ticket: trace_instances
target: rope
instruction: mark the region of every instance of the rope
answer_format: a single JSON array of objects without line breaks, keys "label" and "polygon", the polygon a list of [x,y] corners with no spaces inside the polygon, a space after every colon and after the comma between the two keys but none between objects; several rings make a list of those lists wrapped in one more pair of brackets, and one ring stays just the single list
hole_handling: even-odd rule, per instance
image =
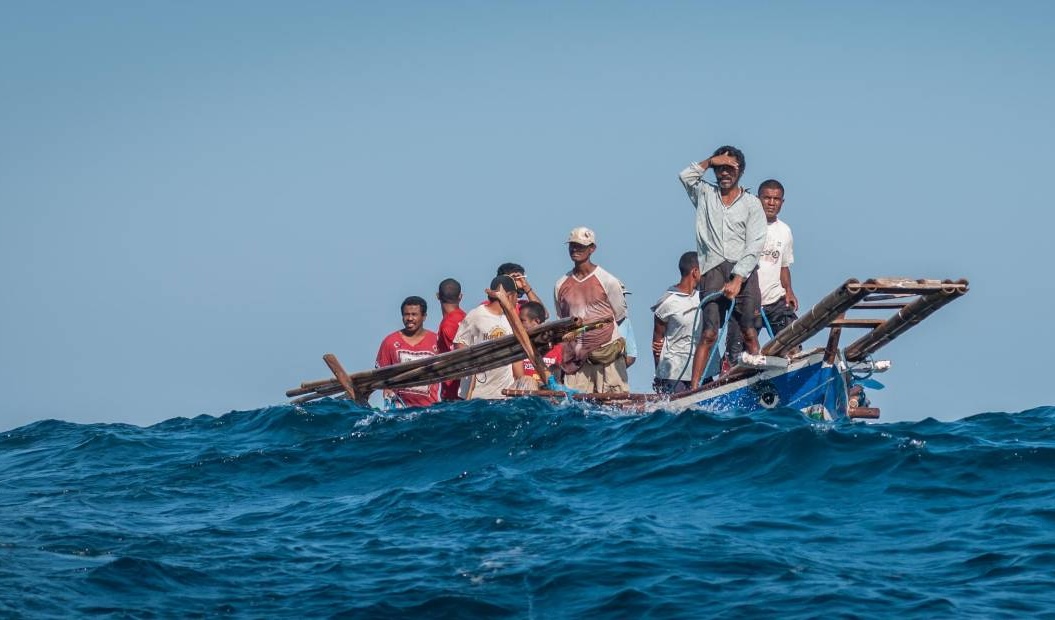
[{"label": "rope", "polygon": [[837,373],[825,380],[819,385],[801,394],[796,398],[783,405],[790,408],[795,404],[809,397],[816,392],[820,390],[825,390],[834,382],[841,379],[841,373]]},{"label": "rope", "polygon": [[407,408],[406,404],[397,392],[393,391],[392,394],[393,398],[389,399],[387,398],[383,400],[383,411],[386,411],[394,406],[403,409]]},{"label": "rope", "polygon": [[760,305],[759,307],[762,318],[763,318],[764,324],[771,339],[775,336],[774,331],[767,316],[763,306]]},{"label": "rope", "polygon": [[[697,326],[702,309],[705,304],[722,295],[722,291],[718,290],[710,293],[703,297],[700,302],[695,311],[690,343],[690,359],[695,355],[697,340]],[[719,349],[719,343],[723,342],[725,337],[731,315],[735,304],[735,300],[731,300],[730,306],[726,313],[725,319],[714,344],[711,349],[709,357],[704,367],[704,371],[714,361],[715,356]],[[679,382],[683,381],[684,376],[690,365],[687,361],[678,377],[675,381]],[[699,386],[691,386],[690,389],[694,389]]]},{"label": "rope", "polygon": [[582,390],[571,388],[558,382],[554,375],[550,374],[545,387],[550,390],[564,392],[569,395],[581,393]]}]

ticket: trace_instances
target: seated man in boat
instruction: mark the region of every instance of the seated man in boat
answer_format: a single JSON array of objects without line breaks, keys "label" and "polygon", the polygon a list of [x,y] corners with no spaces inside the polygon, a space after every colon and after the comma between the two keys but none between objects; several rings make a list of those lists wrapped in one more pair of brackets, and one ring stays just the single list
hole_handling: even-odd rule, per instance
[{"label": "seated man in boat", "polygon": [[[696,232],[701,274],[701,291],[705,299],[711,297],[703,306],[703,331],[694,355],[690,385],[699,385],[730,304],[734,304],[733,316],[738,320],[746,349],[743,361],[758,364],[759,344],[753,319],[760,305],[760,294],[756,266],[766,236],[765,218],[760,201],[738,184],[746,166],[741,150],[731,146],[721,146],[707,159],[690,165],[678,175],[696,210]],[[709,168],[714,170],[717,183],[704,182],[703,176]]]},{"label": "seated man in boat", "polygon": [[564,372],[564,383],[567,387],[589,393],[626,392],[629,388],[625,357],[625,342],[616,329],[615,324],[625,319],[627,307],[621,282],[601,267],[591,262],[591,258],[596,249],[595,234],[590,228],[580,227],[572,230],[567,240],[569,255],[575,266],[555,283],[555,305],[558,318],[577,317],[587,322],[610,318],[614,321],[598,329],[578,334],[575,340],[564,344],[562,368]]},{"label": "seated man in boat", "polygon": [[[756,329],[762,329],[768,324],[774,336],[797,319],[798,300],[792,288],[790,266],[794,262],[793,251],[793,236],[790,227],[778,217],[784,202],[785,187],[776,179],[769,179],[759,184],[759,196],[767,222],[765,243],[759,257],[758,268],[758,278],[761,294],[761,304],[764,317],[760,315],[755,322]],[[743,341],[739,331],[730,328],[727,338],[727,357],[733,365],[743,349]]]},{"label": "seated man in boat", "polygon": [[[546,312],[544,307],[540,302],[528,301],[521,304],[519,316],[522,323],[526,329],[530,329],[545,322]],[[560,365],[562,361],[563,345],[559,342],[547,352],[541,353],[543,360],[550,374],[560,381]],[[539,389],[541,379],[530,359],[524,359],[523,364],[523,371],[526,378],[534,381],[534,385],[528,384],[522,389]]]},{"label": "seated man in boat", "polygon": [[[461,321],[467,314],[459,307],[462,299],[461,286],[459,282],[452,278],[442,280],[438,287],[437,298],[441,304],[442,319],[439,326],[437,349],[439,353],[450,352],[454,347],[454,339]],[[441,383],[440,396],[443,401],[459,400],[460,380],[455,379]]]},{"label": "seated man in boat", "polygon": [[[468,312],[460,324],[454,339],[455,348],[459,349],[504,336],[511,335],[513,331],[496,295],[505,295],[511,306],[515,304],[517,295],[515,282],[508,276],[497,276],[491,281],[488,303],[474,308]],[[510,365],[475,374],[462,380],[459,395],[461,399],[501,399],[506,398],[502,393],[503,389],[512,388],[518,378],[523,377],[523,363],[518,361]]]},{"label": "seated man in boat", "polygon": [[[377,353],[376,367],[380,368],[436,355],[437,351],[437,334],[423,328],[427,313],[427,303],[422,297],[410,296],[403,301],[400,306],[404,328],[389,335],[382,342]],[[392,390],[384,390],[384,399],[396,401],[397,406],[414,407],[424,407],[439,401],[439,384],[430,384]]]},{"label": "seated man in boat", "polygon": [[652,347],[655,369],[654,387],[657,393],[668,394],[690,390],[691,366],[693,355],[693,344],[699,334],[699,293],[697,289],[700,279],[698,256],[694,250],[681,255],[678,266],[681,279],[668,289],[652,308],[654,315],[654,324]]}]

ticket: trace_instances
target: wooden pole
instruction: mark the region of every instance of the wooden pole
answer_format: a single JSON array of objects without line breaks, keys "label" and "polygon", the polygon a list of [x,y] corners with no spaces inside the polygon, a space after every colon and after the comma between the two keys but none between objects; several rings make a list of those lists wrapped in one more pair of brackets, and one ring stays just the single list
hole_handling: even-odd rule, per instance
[{"label": "wooden pole", "polygon": [[536,372],[544,385],[548,384],[550,375],[543,358],[536,350],[514,307],[503,292],[488,289],[484,292],[490,297],[497,299],[512,329],[515,336],[523,348],[527,357],[535,367]]},{"label": "wooden pole", "polygon": [[343,389],[352,400],[358,400],[356,392],[347,374],[333,353],[328,353],[323,356],[324,361],[333,373]]},{"label": "wooden pole", "polygon": [[967,280],[961,280],[957,282],[950,282],[936,291],[921,296],[861,338],[847,346],[844,351],[847,361],[860,361],[920,322],[939,309],[967,292]]},{"label": "wooden pole", "polygon": [[[513,334],[465,348],[418,360],[376,369],[344,374],[358,402],[364,402],[373,390],[388,388],[402,388],[436,382],[467,375],[478,370],[486,370],[512,363],[526,355],[519,339]],[[570,332],[595,329],[610,322],[610,318],[585,324],[578,318],[571,317],[547,323],[525,330],[532,343],[551,345],[561,341],[561,337]],[[287,390],[286,397],[295,397],[294,403],[302,403],[348,391],[341,382],[339,373],[331,366],[331,370],[336,378],[306,381],[298,387]]]},{"label": "wooden pole", "polygon": [[[824,362],[830,364],[834,364],[838,357],[839,345],[842,327],[831,327],[829,331],[829,337],[825,349]],[[837,315],[836,320],[843,319],[845,313]]]},{"label": "wooden pole", "polygon": [[762,347],[761,353],[768,356],[783,356],[828,326],[829,322],[846,311],[870,292],[869,288],[874,285],[871,280],[863,284],[855,279],[850,279],[821,300],[810,310],[786,327]]}]

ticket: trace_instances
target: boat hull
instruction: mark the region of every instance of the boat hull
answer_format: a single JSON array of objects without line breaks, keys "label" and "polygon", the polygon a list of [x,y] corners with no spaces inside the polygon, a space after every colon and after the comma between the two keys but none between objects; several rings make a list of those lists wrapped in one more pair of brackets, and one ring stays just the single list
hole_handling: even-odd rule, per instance
[{"label": "boat hull", "polygon": [[818,352],[792,361],[787,368],[768,370],[747,378],[716,387],[679,395],[675,394],[667,402],[654,404],[655,409],[700,409],[717,413],[753,411],[761,409],[790,408],[798,410],[809,417],[820,420],[838,420],[848,418],[848,404],[847,383],[843,373],[837,366],[825,363],[822,352]]}]

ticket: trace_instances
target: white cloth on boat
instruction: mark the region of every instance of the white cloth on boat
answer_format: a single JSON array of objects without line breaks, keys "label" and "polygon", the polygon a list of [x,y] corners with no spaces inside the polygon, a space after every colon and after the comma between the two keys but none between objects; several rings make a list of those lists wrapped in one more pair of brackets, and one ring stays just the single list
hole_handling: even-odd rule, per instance
[{"label": "white cloth on boat", "polygon": [[758,266],[758,277],[761,294],[761,303],[765,306],[776,302],[785,297],[786,292],[781,283],[780,277],[782,268],[789,267],[794,262],[793,251],[793,237],[790,227],[784,222],[778,219],[767,225],[765,243],[759,257]]},{"label": "white cloth on boat", "polygon": [[[488,306],[484,305],[476,307],[469,311],[461,322],[453,341],[454,343],[469,346],[511,334],[513,333],[505,314],[496,315],[489,311]],[[511,388],[515,382],[511,366],[507,365],[479,373],[462,380],[458,396],[463,399],[502,399],[507,397],[502,394],[503,389]]]},{"label": "white cloth on boat", "polygon": [[634,358],[638,358],[638,352],[636,342],[636,338],[631,321],[629,312],[622,323],[616,324],[618,335],[624,338],[625,342],[625,352],[627,357]]}]

